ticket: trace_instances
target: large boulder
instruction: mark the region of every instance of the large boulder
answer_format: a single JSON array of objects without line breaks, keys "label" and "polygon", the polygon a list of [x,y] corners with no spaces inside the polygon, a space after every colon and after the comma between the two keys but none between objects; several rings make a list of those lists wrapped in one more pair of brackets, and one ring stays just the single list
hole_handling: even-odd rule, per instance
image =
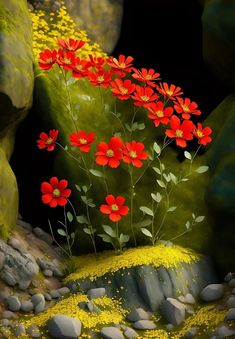
[{"label": "large boulder", "polygon": [[0,232],[0,236],[7,236],[8,230],[15,226],[18,209],[18,192],[16,180],[9,164],[9,160],[13,150],[15,132],[20,122],[26,115],[31,105],[32,100],[33,82],[34,78],[33,73],[32,38],[31,29],[31,23],[27,7],[27,0],[15,0],[9,1],[3,0],[0,5],[0,16],[1,20],[0,25],[0,113],[0,169]]}]

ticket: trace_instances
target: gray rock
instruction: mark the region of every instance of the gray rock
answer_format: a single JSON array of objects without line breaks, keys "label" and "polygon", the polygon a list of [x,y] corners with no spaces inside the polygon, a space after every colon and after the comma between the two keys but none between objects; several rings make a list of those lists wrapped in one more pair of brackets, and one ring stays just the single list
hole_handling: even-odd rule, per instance
[{"label": "gray rock", "polygon": [[235,330],[229,328],[223,324],[220,326],[219,327],[217,331],[217,336],[221,339],[228,337],[234,336],[235,334]]},{"label": "gray rock", "polygon": [[160,311],[163,317],[170,323],[174,325],[180,325],[185,319],[185,309],[186,311],[185,305],[184,305],[180,302],[177,300],[173,298],[167,298],[160,306]]},{"label": "gray rock", "polygon": [[2,327],[8,327],[10,323],[11,322],[7,319],[1,319],[0,324],[1,322]]},{"label": "gray rock", "polygon": [[225,276],[224,280],[225,282],[229,282],[230,280],[234,278],[234,274],[231,272],[230,272]]},{"label": "gray rock", "polygon": [[5,283],[10,286],[15,286],[17,284],[17,280],[16,278],[13,274],[13,272],[5,271],[5,272],[4,274],[2,270],[1,275],[2,281],[3,279]]},{"label": "gray rock", "polygon": [[212,284],[208,285],[201,291],[200,296],[201,300],[204,301],[209,302],[216,301],[223,297],[224,293],[224,285],[220,284]]},{"label": "gray rock", "polygon": [[235,296],[231,296],[231,298],[230,296],[226,303],[229,309],[230,308],[235,308]]},{"label": "gray rock", "polygon": [[6,301],[6,305],[8,310],[15,312],[19,311],[21,306],[21,303],[18,297],[16,296],[9,296]]},{"label": "gray rock", "polygon": [[16,249],[16,250],[21,248],[21,244],[19,240],[13,237],[10,237],[8,241],[8,245],[9,245],[15,249]]},{"label": "gray rock", "polygon": [[95,289],[90,289],[87,293],[89,298],[92,299],[98,298],[104,296],[106,292],[105,288],[93,288]]},{"label": "gray rock", "polygon": [[44,276],[48,277],[52,277],[53,276],[53,272],[49,269],[45,269],[43,272]]},{"label": "gray rock", "polygon": [[38,266],[39,264],[40,269],[45,270],[48,268],[48,264],[47,264],[46,260],[45,260],[41,258],[37,258],[37,261],[36,259]]},{"label": "gray rock", "polygon": [[143,330],[151,330],[156,329],[157,326],[156,325],[153,321],[149,320],[140,320],[135,322],[131,325],[136,329]]},{"label": "gray rock", "polygon": [[16,314],[11,311],[4,311],[2,314],[2,318],[9,319],[17,319],[18,317]]},{"label": "gray rock", "polygon": [[89,312],[93,312],[98,314],[101,313],[101,310],[95,305],[91,302],[87,302],[86,305],[87,303],[87,309]]},{"label": "gray rock", "polygon": [[10,338],[10,334],[9,333],[6,329],[2,328],[0,331],[0,333],[2,336],[2,338]]},{"label": "gray rock", "polygon": [[33,303],[30,301],[26,300],[21,302],[21,306],[20,310],[24,312],[29,312],[33,311],[34,307]]},{"label": "gray rock", "polygon": [[180,302],[190,304],[195,304],[196,302],[192,294],[188,293],[184,296],[179,296],[178,299]]},{"label": "gray rock", "polygon": [[62,314],[58,314],[50,319],[48,323],[48,331],[51,336],[56,338],[59,339],[77,339],[80,335],[82,326],[80,320],[72,318]]},{"label": "gray rock", "polygon": [[58,291],[60,295],[64,295],[70,293],[70,289],[67,287],[62,287],[57,290]]},{"label": "gray rock", "polygon": [[149,320],[151,318],[150,314],[143,309],[142,308],[138,308],[133,310],[127,315],[126,319],[131,322],[135,322],[141,320]]},{"label": "gray rock", "polygon": [[169,323],[170,324],[168,324],[165,326],[168,331],[172,331],[175,327],[174,325]]},{"label": "gray rock", "polygon": [[233,294],[235,294],[235,288],[233,288],[232,293]]},{"label": "gray rock", "polygon": [[24,221],[20,219],[18,219],[17,222],[17,224],[21,226],[25,229],[30,232],[32,232],[32,228],[31,224]]},{"label": "gray rock", "polygon": [[51,295],[50,294],[45,292],[44,294],[43,292],[44,297],[46,301],[51,301],[52,299]]},{"label": "gray rock", "polygon": [[61,296],[58,290],[53,290],[49,291],[49,293],[53,299],[56,299],[60,297]]},{"label": "gray rock", "polygon": [[193,338],[195,337],[198,331],[198,328],[197,327],[193,327],[191,328],[185,333],[184,337],[188,339]]},{"label": "gray rock", "polygon": [[231,308],[231,310],[230,308],[225,318],[226,321],[235,320],[235,308]]},{"label": "gray rock", "polygon": [[138,337],[138,333],[133,329],[129,327],[127,327],[124,332],[124,334],[126,337],[131,339],[134,338]]},{"label": "gray rock", "polygon": [[71,293],[76,293],[78,290],[78,286],[76,282],[72,281],[69,282],[65,285],[70,289]]},{"label": "gray rock", "polygon": [[111,327],[111,326],[109,327],[103,327],[100,332],[103,338],[106,339],[124,339],[124,337],[121,331],[117,328],[115,327]]},{"label": "gray rock", "polygon": [[53,239],[51,235],[45,232],[44,232],[42,236],[40,236],[40,239],[44,241],[49,245],[51,245],[53,243]]},{"label": "gray rock", "polygon": [[23,324],[17,324],[15,327],[14,331],[14,335],[17,337],[21,336],[22,334],[26,333],[26,332],[25,328]]},{"label": "gray rock", "polygon": [[37,338],[41,337],[41,334],[39,328],[35,325],[31,325],[27,330],[27,334],[31,336],[33,338]]},{"label": "gray rock", "polygon": [[229,285],[231,288],[235,288],[235,278],[234,278],[229,281]]},{"label": "gray rock", "polygon": [[1,270],[4,264],[5,260],[5,254],[2,252],[0,252],[0,270]]},{"label": "gray rock", "polygon": [[10,292],[9,287],[5,286],[0,292],[0,302],[4,303],[6,299],[10,296]]},{"label": "gray rock", "polygon": [[33,228],[33,232],[36,236],[40,238],[42,235],[43,237],[44,231],[39,227],[35,227],[37,228]]},{"label": "gray rock", "polygon": [[87,308],[87,302],[79,302],[78,307],[79,305],[79,308],[85,311],[89,310]]},{"label": "gray rock", "polygon": [[35,314],[39,313],[43,311],[44,311],[45,307],[45,299],[43,294],[39,293],[38,294],[34,294],[31,299],[34,306],[34,310]]}]

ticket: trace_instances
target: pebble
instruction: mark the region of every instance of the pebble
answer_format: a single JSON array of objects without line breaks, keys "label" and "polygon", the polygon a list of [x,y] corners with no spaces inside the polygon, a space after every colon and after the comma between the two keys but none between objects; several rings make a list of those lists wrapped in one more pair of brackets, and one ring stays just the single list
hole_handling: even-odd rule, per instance
[{"label": "pebble", "polygon": [[20,310],[24,312],[29,312],[33,311],[34,307],[33,303],[30,301],[24,300],[26,301],[22,301],[21,303],[21,307]]},{"label": "pebble", "polygon": [[46,301],[51,301],[52,300],[52,296],[48,293],[44,292],[43,294]]},{"label": "pebble", "polygon": [[224,281],[227,282],[228,282],[234,278],[234,274],[231,272],[230,272],[225,276]]},{"label": "pebble", "polygon": [[80,321],[80,320],[61,314],[58,314],[50,319],[48,323],[48,331],[51,336],[56,338],[59,339],[65,339],[67,338],[72,339],[76,339],[80,336],[81,332],[82,325]]},{"label": "pebble", "polygon": [[149,320],[151,316],[150,315],[150,314],[146,312],[143,308],[138,308],[133,310],[127,315],[126,319],[131,322],[135,322],[141,320]]},{"label": "pebble", "polygon": [[109,327],[103,327],[100,332],[103,338],[106,339],[124,339],[124,337],[121,331],[117,328],[115,327],[111,327],[111,326]]},{"label": "pebble", "polygon": [[60,295],[65,295],[69,293],[70,293],[70,289],[67,287],[62,287],[57,290],[58,291]]},{"label": "pebble", "polygon": [[53,276],[53,272],[49,269],[45,269],[43,272],[44,276],[48,277],[52,277]]},{"label": "pebble", "polygon": [[133,329],[129,327],[127,327],[124,332],[124,334],[126,337],[131,339],[134,338],[138,337],[138,333]]},{"label": "pebble", "polygon": [[229,309],[230,308],[235,308],[235,296],[230,296],[226,303]]},{"label": "pebble", "polygon": [[1,319],[0,324],[1,322],[2,327],[8,327],[10,323],[11,322],[7,319]]},{"label": "pebble", "polygon": [[193,327],[191,328],[185,333],[184,337],[188,339],[193,338],[195,337],[198,331],[198,328],[197,327]]},{"label": "pebble", "polygon": [[184,296],[179,296],[178,299],[179,301],[184,303],[191,304],[192,304],[192,305],[196,303],[196,302],[192,294],[189,293]]},{"label": "pebble", "polygon": [[27,334],[31,336],[33,338],[37,338],[41,337],[41,334],[39,328],[35,325],[31,325],[27,330]]},{"label": "pebble", "polygon": [[160,306],[160,311],[163,317],[170,323],[174,325],[180,325],[185,319],[185,313],[186,307],[182,303],[177,300],[173,298],[166,298],[168,299],[164,300]]},{"label": "pebble", "polygon": [[96,288],[88,290],[87,294],[90,299],[100,298],[100,297],[104,296],[106,292],[105,288]]},{"label": "pebble", "polygon": [[58,290],[53,290],[49,291],[49,293],[53,299],[56,299],[60,297],[61,296]]},{"label": "pebble", "polygon": [[229,321],[230,320],[235,320],[235,308],[231,308],[231,310],[230,308],[225,318],[225,320]]},{"label": "pebble", "polygon": [[18,297],[16,296],[9,296],[6,301],[6,303],[8,310],[15,312],[19,311],[21,306],[21,303]]},{"label": "pebble", "polygon": [[0,252],[0,270],[3,268],[5,260],[5,254],[2,252]]},{"label": "pebble", "polygon": [[220,284],[212,284],[208,285],[201,291],[200,296],[201,300],[204,301],[209,302],[216,301],[222,298],[224,294],[224,285]]},{"label": "pebble", "polygon": [[4,311],[2,314],[2,318],[9,319],[17,319],[18,317],[16,314],[11,311]]},{"label": "pebble", "polygon": [[44,311],[45,307],[45,299],[43,294],[40,293],[38,294],[33,295],[31,299],[34,306],[34,310],[35,314],[39,313],[43,311]]},{"label": "pebble", "polygon": [[35,227],[34,229],[33,227],[33,232],[36,236],[40,238],[42,235],[43,237],[44,231],[39,227]]},{"label": "pebble", "polygon": [[25,333],[26,333],[26,332],[25,328],[23,324],[18,324],[15,326],[14,333],[16,337],[20,336]]},{"label": "pebble", "polygon": [[229,285],[231,288],[235,288],[235,279],[234,278],[229,281]]},{"label": "pebble", "polygon": [[231,329],[226,326],[222,324],[221,327],[220,325],[217,331],[217,336],[221,339],[228,337],[234,336],[235,334],[235,330]]},{"label": "pebble", "polygon": [[23,228],[30,232],[32,232],[32,228],[33,229],[30,223],[28,223],[20,219],[17,220],[18,225],[22,226]]},{"label": "pebble", "polygon": [[156,325],[153,321],[149,320],[140,320],[138,321],[133,323],[132,326],[136,329],[145,330],[149,330],[156,329],[157,326]]}]

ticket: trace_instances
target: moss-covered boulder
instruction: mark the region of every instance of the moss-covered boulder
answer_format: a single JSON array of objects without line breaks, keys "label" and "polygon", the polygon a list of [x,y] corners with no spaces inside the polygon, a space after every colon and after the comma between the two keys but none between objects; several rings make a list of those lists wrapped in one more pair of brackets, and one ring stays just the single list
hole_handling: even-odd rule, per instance
[{"label": "moss-covered boulder", "polygon": [[3,0],[0,5],[0,113],[1,111],[0,120],[0,191],[0,234],[5,237],[9,229],[14,227],[18,210],[18,191],[15,177],[8,162],[13,151],[15,131],[20,122],[25,116],[31,106],[33,86],[33,70],[31,23],[27,7],[27,0],[15,0],[11,1]]}]

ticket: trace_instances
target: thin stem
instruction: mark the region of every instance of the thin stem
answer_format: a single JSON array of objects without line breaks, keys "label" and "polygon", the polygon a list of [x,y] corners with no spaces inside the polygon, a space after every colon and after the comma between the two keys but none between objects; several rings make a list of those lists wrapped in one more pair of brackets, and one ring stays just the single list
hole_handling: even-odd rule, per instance
[{"label": "thin stem", "polygon": [[48,218],[48,222],[50,229],[50,230],[53,240],[62,251],[70,258],[70,256],[68,252],[58,243],[54,236],[54,232],[53,232],[51,224],[49,219]]},{"label": "thin stem", "polygon": [[[61,148],[72,158],[77,162],[79,163],[79,160],[70,152],[64,147],[59,143],[57,141],[55,144],[59,146]],[[81,164],[77,165],[80,166],[78,167],[84,171],[85,171],[87,170],[79,165]]]},{"label": "thin stem", "polygon": [[114,108],[114,112],[111,112],[111,114],[115,116],[115,117],[118,121],[119,122],[122,129],[125,137],[125,141],[127,141],[127,136],[125,128],[122,121],[118,115],[117,114],[117,110],[116,99],[115,101]]},{"label": "thin stem", "polygon": [[180,237],[189,232],[189,230],[185,230],[185,231],[174,237],[168,240],[168,241],[172,241]]},{"label": "thin stem", "polygon": [[66,235],[66,237],[68,248],[70,255],[71,257],[72,255],[72,253],[70,244],[68,230],[67,223],[66,208],[64,204],[64,223]]},{"label": "thin stem", "polygon": [[135,246],[136,248],[137,244],[135,234],[133,226],[133,218],[134,202],[134,194],[135,186],[133,182],[133,169],[129,164],[128,169],[129,167],[129,172],[131,184],[131,189],[130,206],[130,225],[132,233]]},{"label": "thin stem", "polygon": [[73,213],[76,219],[77,215],[76,217],[76,212],[74,207],[72,203],[68,198],[67,200],[69,203],[72,209]]},{"label": "thin stem", "polygon": [[136,115],[139,109],[139,108],[134,107],[134,114],[133,114],[131,122],[131,126],[130,139],[132,138],[133,126]]},{"label": "thin stem", "polygon": [[[94,234],[94,230],[91,222],[89,210],[89,207],[86,203],[86,210],[87,218],[89,223],[89,227],[91,232],[90,236],[93,246],[95,254],[96,255],[97,255],[97,251],[95,241]],[[85,191],[86,200],[87,199],[87,195]]]},{"label": "thin stem", "polygon": [[92,185],[92,183],[90,173],[88,169],[87,165],[81,151],[79,151],[81,158],[85,168],[85,170],[87,174],[89,182],[89,190]]},{"label": "thin stem", "polygon": [[106,176],[105,169],[104,165],[102,169],[103,171],[103,175],[104,183],[107,195],[109,192]]}]

